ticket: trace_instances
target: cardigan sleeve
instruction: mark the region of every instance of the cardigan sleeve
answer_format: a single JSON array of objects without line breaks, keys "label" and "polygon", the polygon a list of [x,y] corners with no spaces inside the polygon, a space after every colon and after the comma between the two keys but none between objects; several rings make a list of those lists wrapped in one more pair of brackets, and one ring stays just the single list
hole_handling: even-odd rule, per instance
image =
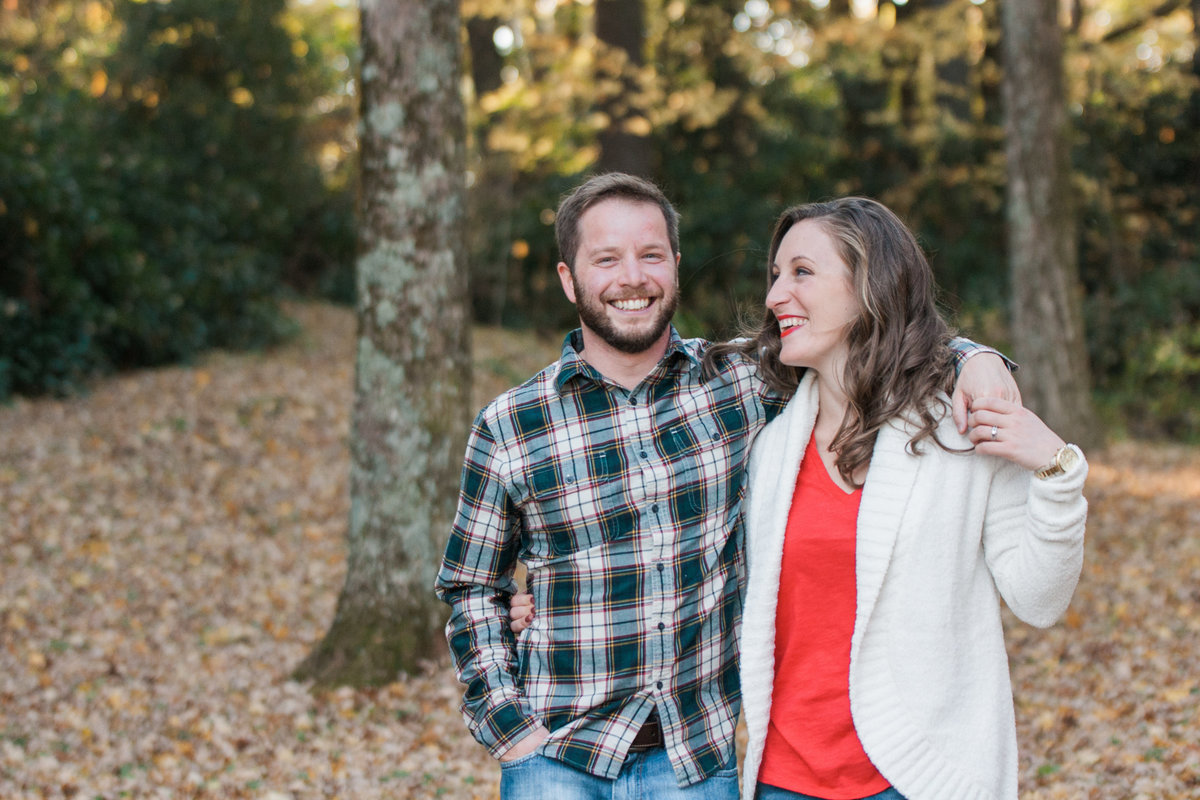
[{"label": "cardigan sleeve", "polygon": [[1082,492],[1087,473],[1087,462],[1082,458],[1068,473],[1048,479],[1037,479],[1028,470],[1004,461],[994,476],[984,523],[983,542],[986,561],[996,586],[1004,601],[1019,619],[1038,627],[1050,627],[1064,613],[1071,599],[1082,568],[1087,504]]}]

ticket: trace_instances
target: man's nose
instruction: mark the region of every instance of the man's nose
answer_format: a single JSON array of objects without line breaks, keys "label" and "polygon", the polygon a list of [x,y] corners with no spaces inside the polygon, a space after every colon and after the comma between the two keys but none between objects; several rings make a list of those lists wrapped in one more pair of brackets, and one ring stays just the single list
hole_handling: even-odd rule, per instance
[{"label": "man's nose", "polygon": [[639,259],[634,255],[622,258],[619,273],[619,280],[622,285],[641,285],[644,281],[644,271]]}]

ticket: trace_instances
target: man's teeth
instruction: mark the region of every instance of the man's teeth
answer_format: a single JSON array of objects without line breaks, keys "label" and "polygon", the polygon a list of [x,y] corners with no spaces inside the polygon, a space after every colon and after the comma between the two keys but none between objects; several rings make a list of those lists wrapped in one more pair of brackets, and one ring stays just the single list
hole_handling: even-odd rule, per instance
[{"label": "man's teeth", "polygon": [[616,300],[611,303],[620,310],[627,311],[638,311],[644,309],[649,306],[651,302],[649,298],[637,298],[639,299]]}]

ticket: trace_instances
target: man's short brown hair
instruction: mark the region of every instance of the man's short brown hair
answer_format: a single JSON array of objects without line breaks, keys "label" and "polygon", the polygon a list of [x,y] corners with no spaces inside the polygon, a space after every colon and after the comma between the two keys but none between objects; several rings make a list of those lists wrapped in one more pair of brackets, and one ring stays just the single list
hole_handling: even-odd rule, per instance
[{"label": "man's short brown hair", "polygon": [[558,208],[555,219],[555,232],[561,260],[574,272],[574,263],[580,243],[579,222],[584,213],[595,204],[604,200],[615,198],[658,205],[662,213],[666,224],[672,255],[677,256],[679,252],[678,214],[661,190],[651,182],[633,175],[616,172],[612,172],[593,177],[583,183],[562,200]]}]

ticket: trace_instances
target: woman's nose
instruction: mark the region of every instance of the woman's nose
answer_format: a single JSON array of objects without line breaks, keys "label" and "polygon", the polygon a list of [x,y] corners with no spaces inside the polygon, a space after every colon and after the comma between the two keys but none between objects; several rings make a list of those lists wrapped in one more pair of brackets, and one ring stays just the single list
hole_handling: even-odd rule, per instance
[{"label": "woman's nose", "polygon": [[765,305],[768,310],[773,310],[782,303],[786,301],[785,293],[780,288],[777,278],[772,284],[766,296]]}]

